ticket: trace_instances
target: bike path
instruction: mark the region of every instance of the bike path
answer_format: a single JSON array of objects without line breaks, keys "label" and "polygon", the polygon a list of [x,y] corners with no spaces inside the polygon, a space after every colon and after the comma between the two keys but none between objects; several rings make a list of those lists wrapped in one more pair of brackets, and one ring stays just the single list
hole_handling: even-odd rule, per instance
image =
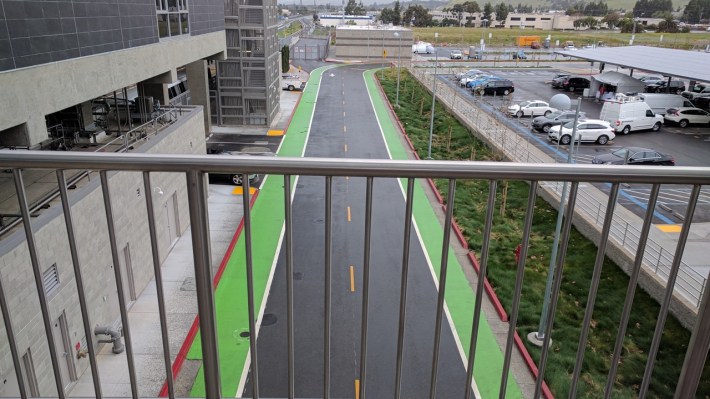
[{"label": "bike path", "polygon": [[[450,247],[448,258],[448,272],[445,299],[450,317],[466,357],[468,356],[471,336],[472,317],[475,300],[475,294],[463,272],[463,267]],[[474,380],[483,398],[498,397],[503,363],[503,355],[484,314],[481,314],[474,372]],[[437,285],[442,255],[443,229],[422,186],[422,181],[418,179],[415,189],[413,211],[415,224],[432,268],[436,275]],[[406,151],[399,137],[399,133],[378,88],[373,76],[376,71],[371,69],[364,74],[368,89],[391,159],[408,160]],[[512,374],[510,373],[505,398],[521,398],[522,394]],[[406,186],[406,179],[400,179],[400,187]]]}]

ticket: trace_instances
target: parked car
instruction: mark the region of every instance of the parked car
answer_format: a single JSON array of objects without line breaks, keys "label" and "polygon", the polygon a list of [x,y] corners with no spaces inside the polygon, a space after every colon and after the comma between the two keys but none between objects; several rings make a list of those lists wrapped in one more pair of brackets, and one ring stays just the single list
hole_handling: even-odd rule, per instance
[{"label": "parked car", "polygon": [[470,69],[464,72],[458,73],[455,76],[456,79],[459,80],[463,78],[463,77],[475,75],[484,73],[480,70],[476,69]]},{"label": "parked car", "polygon": [[681,95],[691,100],[695,100],[701,97],[710,97],[710,85],[706,84],[699,83],[694,86],[687,91],[682,92]]},{"label": "parked car", "polygon": [[465,86],[469,88],[474,92],[481,86],[489,81],[503,79],[496,76],[489,75],[485,75],[477,78],[473,80],[468,82]]},{"label": "parked car", "polygon": [[639,78],[637,79],[645,83],[645,85],[650,84],[657,83],[657,82],[666,80],[666,78],[659,76],[651,75],[647,75]]},{"label": "parked car", "polygon": [[578,90],[582,90],[590,87],[590,80],[586,78],[580,77],[571,76],[564,79],[561,84],[562,89],[570,92],[574,92]]},{"label": "parked car", "polygon": [[527,58],[527,56],[523,50],[518,50],[518,51],[513,53],[512,55],[512,59],[517,59],[526,60]]},{"label": "parked car", "polygon": [[672,93],[679,94],[685,91],[685,82],[678,80],[671,80],[669,88],[668,81],[664,80],[651,83],[645,85],[645,91],[648,93]]},{"label": "parked car", "polygon": [[[265,147],[244,147],[241,152],[220,151],[210,152],[215,155],[226,156],[238,155],[255,156],[274,156],[275,154]],[[214,178],[226,180],[237,186],[241,186],[243,183],[243,174],[239,173],[220,174],[218,173],[209,173]],[[256,174],[249,174],[248,177],[250,186],[255,186],[259,184],[261,180],[260,175]]]},{"label": "parked car", "polygon": [[[546,115],[536,117],[533,119],[531,127],[535,130],[547,133],[551,127],[565,124],[574,120],[575,115],[575,111],[555,111]],[[577,119],[580,121],[586,119],[586,113],[581,111]]]},{"label": "parked car", "polygon": [[675,165],[675,160],[672,156],[660,153],[652,149],[637,147],[625,147],[606,154],[596,156],[592,160],[592,164],[631,165],[652,165],[671,166]]},{"label": "parked car", "polygon": [[306,87],[306,82],[301,81],[297,76],[291,76],[287,78],[282,78],[282,90],[294,91],[295,90],[302,90]]},{"label": "parked car", "polygon": [[633,131],[650,129],[657,132],[661,127],[664,119],[661,115],[654,113],[648,104],[637,97],[628,97],[621,95],[617,95],[617,99],[605,102],[600,113],[600,119],[607,121],[614,127],[615,132],[619,133],[627,134]]},{"label": "parked car", "polygon": [[[614,130],[608,122],[602,120],[592,119],[579,121],[578,120],[577,125],[575,141],[588,142],[595,142],[599,144],[604,145],[615,138]],[[548,140],[565,145],[571,144],[574,122],[574,120],[565,124],[551,127],[548,133]]]},{"label": "parked car", "polygon": [[639,95],[640,99],[648,104],[653,111],[657,114],[665,115],[668,109],[686,107],[695,107],[695,105],[689,100],[679,95],[674,94],[656,93],[644,93]]},{"label": "parked car", "polygon": [[693,102],[694,105],[698,108],[710,111],[710,97],[697,97]]},{"label": "parked car", "polygon": [[557,110],[549,106],[549,103],[545,102],[541,100],[534,100],[532,101],[524,101],[519,104],[515,104],[508,107],[508,113],[517,117],[530,116],[544,115],[546,116]]},{"label": "parked car", "polygon": [[463,53],[459,50],[451,50],[450,53],[450,59],[462,59],[463,57]]},{"label": "parked car", "polygon": [[553,88],[561,88],[564,81],[567,77],[572,76],[568,73],[557,73],[549,83],[550,83]]},{"label": "parked car", "polygon": [[684,107],[677,109],[669,109],[664,118],[666,123],[670,122],[676,124],[684,128],[692,124],[710,124],[710,113],[702,109],[689,107]]},{"label": "parked car", "polygon": [[514,86],[513,82],[507,79],[498,79],[494,80],[490,80],[477,88],[477,94],[496,95],[506,95],[510,94],[514,92]]},{"label": "parked car", "polygon": [[480,73],[482,74],[478,74],[467,76],[463,78],[459,81],[459,85],[462,87],[466,87],[470,88],[472,83],[474,82],[493,77],[493,75],[486,74],[484,73]]}]

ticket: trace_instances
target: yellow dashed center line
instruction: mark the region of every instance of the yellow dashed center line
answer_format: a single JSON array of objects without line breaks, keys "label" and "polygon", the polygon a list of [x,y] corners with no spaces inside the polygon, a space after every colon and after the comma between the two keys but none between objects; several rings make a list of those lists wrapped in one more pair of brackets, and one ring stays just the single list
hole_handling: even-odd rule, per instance
[{"label": "yellow dashed center line", "polygon": [[354,270],[354,266],[352,265],[349,266],[350,276],[350,290],[351,292],[355,292],[355,287]]},{"label": "yellow dashed center line", "polygon": [[351,222],[352,218],[351,217],[351,209],[348,205],[347,210],[347,218],[348,222]]},{"label": "yellow dashed center line", "polygon": [[355,384],[355,399],[359,399],[360,397],[360,381],[359,379],[355,379],[354,386]]}]

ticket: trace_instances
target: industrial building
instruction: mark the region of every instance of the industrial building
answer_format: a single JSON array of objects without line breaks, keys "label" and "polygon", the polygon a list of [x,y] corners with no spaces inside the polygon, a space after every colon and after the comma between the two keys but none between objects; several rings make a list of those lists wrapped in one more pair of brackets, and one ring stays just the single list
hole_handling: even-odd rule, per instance
[{"label": "industrial building", "polygon": [[412,53],[413,34],[412,30],[396,26],[338,26],[336,33],[337,38],[336,57],[340,59],[374,61],[410,60]]}]

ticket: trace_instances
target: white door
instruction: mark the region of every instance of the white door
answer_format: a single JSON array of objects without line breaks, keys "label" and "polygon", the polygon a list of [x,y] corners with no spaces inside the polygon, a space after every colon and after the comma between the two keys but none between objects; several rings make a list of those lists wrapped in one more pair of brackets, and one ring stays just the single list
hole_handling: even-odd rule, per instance
[{"label": "white door", "polygon": [[72,382],[76,380],[76,374],[74,368],[73,358],[68,338],[68,330],[64,313],[62,313],[59,318],[52,323],[52,331],[54,340],[54,344],[57,354],[62,382],[65,392]]}]

